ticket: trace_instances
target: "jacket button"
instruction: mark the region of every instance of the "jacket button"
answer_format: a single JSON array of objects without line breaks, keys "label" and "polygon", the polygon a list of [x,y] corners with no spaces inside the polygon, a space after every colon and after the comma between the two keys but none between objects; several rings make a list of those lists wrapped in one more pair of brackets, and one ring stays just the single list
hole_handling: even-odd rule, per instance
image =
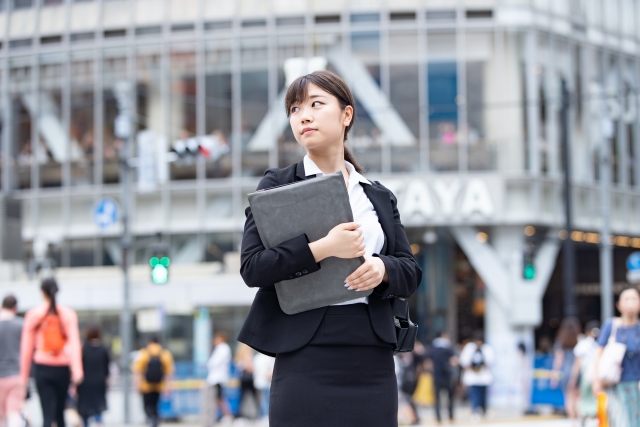
[{"label": "jacket button", "polygon": [[389,299],[395,298],[395,296],[394,295],[390,295],[386,298]]},{"label": "jacket button", "polygon": [[307,269],[303,269],[302,272],[304,274],[308,274],[308,270]]},{"label": "jacket button", "polygon": [[288,277],[288,279],[293,279],[294,277],[294,276],[290,274]]},{"label": "jacket button", "polygon": [[300,272],[296,272],[295,275],[297,277],[301,276],[303,274]]}]

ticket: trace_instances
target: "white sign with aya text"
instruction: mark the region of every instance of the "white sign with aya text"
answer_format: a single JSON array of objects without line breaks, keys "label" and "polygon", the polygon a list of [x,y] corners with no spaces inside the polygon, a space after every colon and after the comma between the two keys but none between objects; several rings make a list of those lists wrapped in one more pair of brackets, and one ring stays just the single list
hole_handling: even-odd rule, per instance
[{"label": "white sign with aya text", "polygon": [[410,225],[414,223],[419,224],[428,221],[435,224],[440,221],[465,223],[486,222],[495,222],[503,209],[503,182],[499,177],[485,176],[443,176],[429,178],[412,178],[404,180],[382,180],[381,183],[392,191],[398,199],[398,208],[403,222]]}]

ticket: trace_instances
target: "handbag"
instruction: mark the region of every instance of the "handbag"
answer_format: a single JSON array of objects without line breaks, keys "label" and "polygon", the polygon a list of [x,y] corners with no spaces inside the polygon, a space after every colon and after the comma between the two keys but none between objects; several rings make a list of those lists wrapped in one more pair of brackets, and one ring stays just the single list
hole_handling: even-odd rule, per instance
[{"label": "handbag", "polygon": [[617,342],[616,333],[622,322],[621,318],[614,318],[612,322],[612,329],[606,345],[600,358],[598,365],[598,378],[607,385],[619,384],[622,371],[622,361],[626,352],[627,347],[625,344]]},{"label": "handbag", "polygon": [[418,329],[417,325],[413,323],[409,317],[409,307],[408,302],[405,298],[395,297],[392,302],[392,308],[396,333],[397,342],[394,350],[394,354],[409,352],[413,351]]}]

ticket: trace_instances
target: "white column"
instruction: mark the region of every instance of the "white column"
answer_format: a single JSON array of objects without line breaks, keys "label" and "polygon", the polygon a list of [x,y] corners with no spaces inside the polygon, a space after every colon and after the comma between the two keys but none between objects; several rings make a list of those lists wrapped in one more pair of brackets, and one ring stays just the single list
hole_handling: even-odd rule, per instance
[{"label": "white column", "polygon": [[[523,387],[528,381],[522,374],[531,367],[534,348],[534,328],[538,326],[542,320],[542,299],[555,265],[559,244],[556,240],[545,241],[539,249],[535,260],[536,276],[535,280],[527,281],[522,278],[522,259],[524,239],[522,228],[517,226],[504,226],[496,227],[490,232],[491,242],[483,243],[477,239],[477,231],[473,226],[452,227],[451,232],[486,285],[485,339],[495,349],[496,361],[493,370],[495,380],[490,390],[490,405],[503,407],[517,405],[525,408],[528,398]],[[518,350],[518,343],[526,344],[527,356],[524,362]]]}]

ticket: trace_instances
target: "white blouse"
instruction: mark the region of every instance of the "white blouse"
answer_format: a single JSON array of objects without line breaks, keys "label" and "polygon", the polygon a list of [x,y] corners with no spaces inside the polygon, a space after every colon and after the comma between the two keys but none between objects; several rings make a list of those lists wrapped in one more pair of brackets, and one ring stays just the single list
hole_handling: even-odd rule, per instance
[{"label": "white blouse", "polygon": [[[372,185],[369,181],[356,171],[353,165],[345,160],[345,165],[349,173],[349,177],[347,187],[351,209],[353,214],[354,222],[359,223],[363,234],[365,247],[365,256],[370,256],[381,251],[384,245],[385,236],[381,226],[378,220],[378,216],[373,205],[368,198],[361,184],[366,185]],[[303,161],[306,176],[307,175],[325,176],[324,174],[315,163],[306,154]],[[363,297],[333,305],[342,305],[358,303],[368,303],[368,297]]]}]

